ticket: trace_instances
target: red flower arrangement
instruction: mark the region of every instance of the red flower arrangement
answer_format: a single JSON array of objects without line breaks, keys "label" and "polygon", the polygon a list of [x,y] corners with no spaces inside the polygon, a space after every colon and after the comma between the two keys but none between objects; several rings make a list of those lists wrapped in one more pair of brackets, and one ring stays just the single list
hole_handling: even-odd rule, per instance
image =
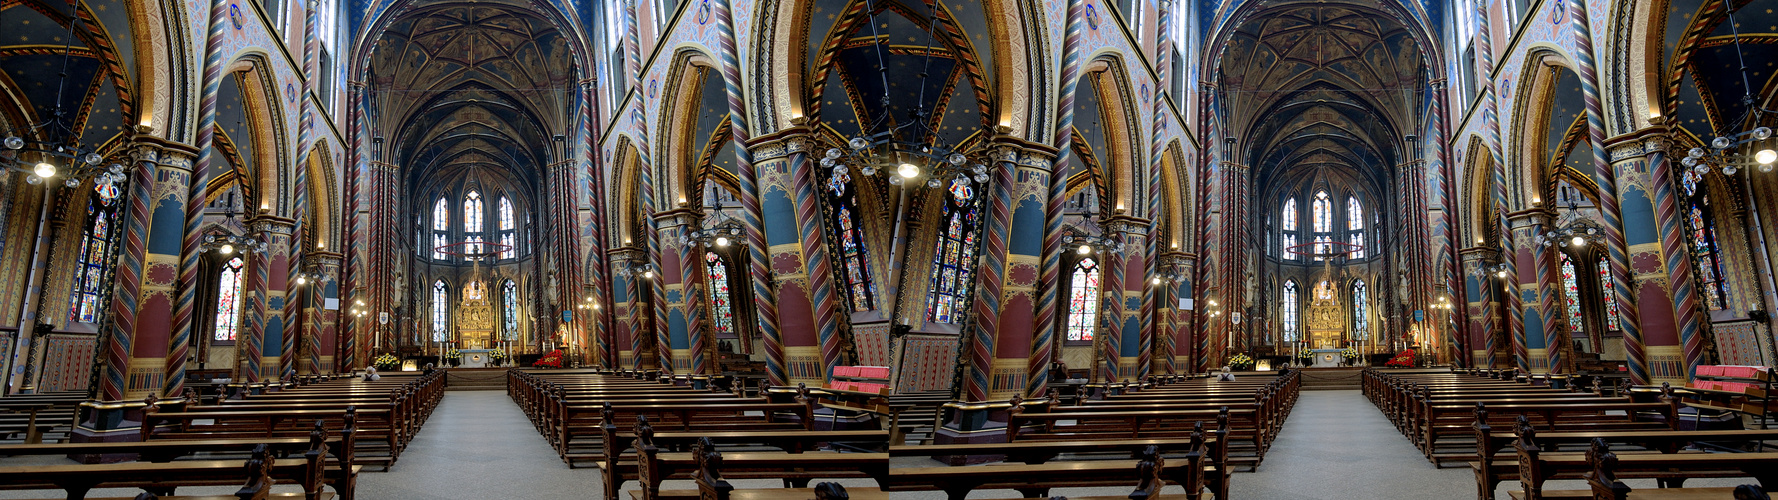
[{"label": "red flower arrangement", "polygon": [[537,361],[533,363],[533,367],[546,368],[562,368],[564,354],[560,349],[549,352]]},{"label": "red flower arrangement", "polygon": [[1415,366],[1415,351],[1412,349],[1407,349],[1399,353],[1389,361],[1385,363],[1385,366],[1394,367],[1411,367]]}]

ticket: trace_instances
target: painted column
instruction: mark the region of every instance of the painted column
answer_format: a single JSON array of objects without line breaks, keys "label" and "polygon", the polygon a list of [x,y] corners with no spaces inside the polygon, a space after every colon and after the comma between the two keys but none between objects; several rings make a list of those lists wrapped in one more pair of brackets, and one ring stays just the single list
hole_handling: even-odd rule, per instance
[{"label": "painted column", "polygon": [[250,231],[263,232],[268,249],[264,252],[251,254],[247,259],[248,271],[245,290],[254,294],[252,311],[249,315],[249,326],[246,355],[248,369],[247,378],[251,381],[276,380],[283,374],[282,361],[287,350],[286,337],[295,332],[286,325],[284,312],[291,294],[289,274],[291,259],[292,232],[295,222],[289,219],[261,214],[250,222]]},{"label": "painted column", "polygon": [[667,283],[669,308],[672,312],[668,324],[675,370],[698,374],[710,374],[707,357],[712,352],[704,319],[708,302],[703,257],[705,250],[703,245],[689,241],[689,232],[701,226],[701,214],[695,209],[680,209],[663,214],[658,220],[664,225],[674,226],[671,246],[675,247],[666,264],[662,278]]},{"label": "painted column", "polygon": [[1105,309],[1101,316],[1110,322],[1106,340],[1115,342],[1106,344],[1106,367],[1109,371],[1107,381],[1136,379],[1139,373],[1140,349],[1145,348],[1141,338],[1140,320],[1142,296],[1150,278],[1146,274],[1149,267],[1142,254],[1149,230],[1149,220],[1119,214],[1106,225],[1111,234],[1122,241],[1124,250],[1108,264],[1109,276],[1117,278],[1117,283],[1106,282],[1107,298],[1116,303],[1116,309]]},{"label": "painted column", "polygon": [[339,316],[339,288],[338,283],[341,255],[333,252],[317,251],[305,256],[305,268],[318,272],[328,278],[318,281],[311,280],[303,290],[305,294],[302,314],[301,327],[303,343],[301,360],[298,371],[303,374],[335,373],[336,360],[333,354],[337,345],[337,334],[333,327]]},{"label": "painted column", "polygon": [[1079,74],[1083,64],[1081,50],[1085,3],[1081,0],[1067,0],[1067,15],[1056,107],[1058,114],[1053,142],[1059,155],[1048,179],[1048,191],[1044,213],[1043,239],[1037,284],[1039,295],[1035,313],[1032,348],[1027,363],[1026,394],[1033,396],[1043,393],[1048,383],[1048,370],[1052,359],[1057,355],[1056,331],[1064,322],[1061,316],[1059,281],[1061,265],[1063,210],[1067,190],[1066,179],[1068,174],[1074,113],[1074,102],[1079,84]]},{"label": "painted column", "polygon": [[[1667,379],[1675,376],[1667,371],[1677,359],[1676,353],[1645,351],[1647,343],[1631,278],[1630,243],[1626,238],[1624,212],[1620,204],[1620,188],[1617,174],[1607,155],[1604,120],[1598,87],[1586,1],[1569,2],[1575,61],[1583,95],[1588,134],[1595,169],[1594,180],[1598,186],[1598,210],[1604,221],[1603,232],[1609,258],[1616,302],[1619,310],[1619,325],[1625,340],[1632,383],[1649,384],[1658,369],[1650,365],[1658,361],[1668,368],[1661,369],[1659,378]],[[1657,242],[1652,234],[1639,235],[1637,245]],[[1639,219],[1637,227],[1652,225],[1653,218]],[[1639,206],[1634,212],[1643,212]],[[1677,374],[1682,380],[1686,374]]]},{"label": "painted column", "polygon": [[197,115],[195,145],[199,148],[197,157],[182,186],[186,189],[183,199],[183,230],[176,268],[177,276],[168,330],[170,337],[163,356],[160,391],[163,395],[182,393],[185,372],[185,365],[193,334],[198,263],[202,248],[200,230],[212,163],[216,153],[213,144],[216,131],[217,101],[224,70],[222,48],[228,35],[227,0],[211,0]]},{"label": "painted column", "polygon": [[[836,314],[838,307],[832,286],[834,277],[828,267],[824,235],[821,231],[812,169],[819,166],[807,156],[810,143],[801,137],[809,131],[798,126],[758,139],[749,145],[759,181],[757,191],[762,216],[764,244],[770,262],[776,302],[781,346],[781,365],[787,384],[825,382],[829,368],[842,359]],[[769,368],[775,358],[769,330],[765,336]]]},{"label": "painted column", "polygon": [[987,344],[975,343],[971,351],[972,368],[979,370],[964,380],[972,388],[963,392],[973,401],[996,400],[1018,395],[1028,395],[1035,309],[1039,291],[1038,276],[1042,258],[1044,218],[1053,153],[1044,147],[1021,142],[1009,137],[999,137],[990,149],[992,181],[981,192],[986,196],[982,254],[975,277],[972,336],[987,339]]},{"label": "painted column", "polygon": [[1460,253],[1462,264],[1462,280],[1467,299],[1463,304],[1468,312],[1463,334],[1467,340],[1470,367],[1495,368],[1491,363],[1497,358],[1491,351],[1499,346],[1494,337],[1499,330],[1491,323],[1496,317],[1493,313],[1494,302],[1491,276],[1483,269],[1488,263],[1488,256],[1492,254],[1492,249],[1481,247],[1468,247]]},{"label": "painted column", "polygon": [[[1498,115],[1499,97],[1495,87],[1490,21],[1487,2],[1477,2],[1475,14],[1478,26],[1475,38],[1478,68],[1482,76],[1482,92],[1487,96],[1482,111],[1482,126],[1492,167],[1490,196],[1495,211],[1497,246],[1501,261],[1507,267],[1506,276],[1496,283],[1484,277],[1483,284],[1493,290],[1492,296],[1501,298],[1503,320],[1490,323],[1504,329],[1506,334],[1490,334],[1486,337],[1492,342],[1507,336],[1517,338],[1522,332],[1522,314],[1518,293],[1504,293],[1503,283],[1517,283],[1516,272],[1513,266],[1514,258],[1505,258],[1516,254],[1511,241],[1512,232],[1507,220],[1508,202],[1505,168],[1502,157],[1502,141]],[[1489,344],[1485,349],[1488,356],[1485,366],[1496,366],[1498,346]],[[1513,366],[1520,366],[1516,359]]]},{"label": "painted column", "polygon": [[1515,214],[1516,229],[1515,237],[1521,244],[1517,268],[1531,270],[1520,275],[1520,292],[1523,297],[1524,316],[1531,319],[1524,324],[1524,346],[1526,370],[1531,373],[1565,373],[1564,367],[1563,331],[1558,314],[1565,310],[1559,284],[1559,250],[1538,243],[1537,235],[1553,231],[1552,214],[1543,209],[1534,209]]},{"label": "painted column", "polygon": [[575,193],[584,184],[588,193],[583,203],[577,199],[580,209],[590,213],[581,221],[586,232],[581,239],[589,246],[583,254],[577,255],[576,266],[586,266],[586,282],[591,289],[592,303],[588,322],[591,328],[594,365],[601,368],[614,368],[619,366],[614,356],[615,346],[614,340],[616,306],[614,277],[606,257],[607,227],[611,222],[607,210],[604,178],[600,168],[605,164],[600,156],[599,101],[595,79],[581,82],[581,104],[586,164],[576,172]]},{"label": "painted column", "polygon": [[[1119,380],[1119,369],[1122,351],[1122,327],[1124,320],[1124,309],[1123,298],[1128,265],[1122,249],[1104,249],[1100,255],[1103,266],[1103,279],[1100,291],[1100,309],[1094,339],[1094,369],[1097,373],[1097,382],[1114,382]],[[1112,232],[1110,220],[1100,224],[1106,228],[1106,236],[1122,243],[1124,235]]]},{"label": "painted column", "polygon": [[[1161,183],[1163,178],[1165,137],[1167,130],[1166,100],[1158,97],[1154,100],[1152,111],[1153,119],[1148,167],[1145,215],[1157,223],[1145,240],[1145,276],[1154,277],[1159,275],[1158,268],[1163,247],[1160,239],[1168,220],[1163,212]],[[1158,282],[1153,284],[1153,292],[1143,294],[1140,307],[1140,334],[1136,377],[1143,380],[1152,373],[1154,355],[1160,351],[1168,363],[1165,372],[1172,373],[1172,348],[1164,333],[1171,331],[1170,322],[1156,306],[1167,307],[1168,289]],[[1174,5],[1172,0],[1160,0],[1158,7],[1158,34],[1155,87],[1157,96],[1164,95],[1171,79],[1181,75],[1170,75],[1172,50],[1172,13]]]},{"label": "painted column", "polygon": [[[363,190],[368,183],[368,158],[363,154],[362,111],[364,86],[362,82],[350,82],[348,89],[347,123],[348,143],[352,145],[347,152],[349,166],[345,175],[346,185],[342,193],[346,201],[343,219],[345,226],[343,248],[345,253],[341,275],[341,298],[346,307],[367,310],[360,303],[368,296],[366,284],[363,280],[368,262],[365,255],[367,222],[362,214],[366,207]],[[366,357],[359,354],[359,349],[369,344],[359,337],[369,330],[361,327],[363,318],[351,314],[341,315],[335,327],[339,333],[336,365],[341,372],[355,371]]]},{"label": "painted column", "polygon": [[[751,129],[745,109],[744,94],[730,0],[718,0],[713,3],[718,23],[721,69],[724,80],[727,107],[739,186],[738,200],[740,204],[747,248],[747,274],[754,301],[755,334],[764,340],[768,361],[768,378],[775,384],[787,383],[783,362],[783,347],[779,326],[778,307],[771,283],[772,264],[769,260],[760,202],[759,172],[750,149]],[[742,343],[747,342],[747,336],[741,336]]]},{"label": "painted column", "polygon": [[110,317],[103,357],[105,368],[97,396],[108,401],[139,398],[157,393],[162,387],[165,354],[167,346],[181,244],[183,237],[186,188],[196,151],[189,146],[163,142],[153,138],[137,139],[133,154],[136,166],[129,184],[128,205],[122,215],[122,247],[115,272]]},{"label": "painted column", "polygon": [[[1615,291],[1635,297],[1634,304],[1648,305],[1639,309],[1642,342],[1645,347],[1648,383],[1672,382],[1676,385],[1685,383],[1705,356],[1704,335],[1701,331],[1704,318],[1693,273],[1694,269],[1686,237],[1687,227],[1679,207],[1681,202],[1672,163],[1666,153],[1662,129],[1652,128],[1612,140],[1607,146],[1614,174],[1625,181],[1617,185],[1628,263],[1626,284],[1614,281]],[[1619,318],[1621,327],[1628,308],[1620,301]]]}]

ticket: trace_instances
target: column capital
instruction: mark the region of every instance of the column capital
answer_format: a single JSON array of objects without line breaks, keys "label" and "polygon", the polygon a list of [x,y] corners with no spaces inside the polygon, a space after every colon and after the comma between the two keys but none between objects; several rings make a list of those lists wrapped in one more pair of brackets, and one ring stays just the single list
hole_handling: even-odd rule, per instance
[{"label": "column capital", "polygon": [[1652,125],[1629,133],[1610,138],[1605,141],[1605,146],[1609,160],[1614,163],[1627,160],[1638,159],[1649,154],[1656,152],[1666,151],[1671,145],[1668,128],[1656,118]]},{"label": "column capital", "polygon": [[805,154],[817,147],[820,143],[812,137],[812,131],[806,127],[799,124],[773,133],[754,138],[746,145],[753,158],[754,163],[764,162],[787,157],[793,154]]},{"label": "column capital", "polygon": [[180,169],[188,172],[192,170],[199,152],[198,148],[190,145],[166,140],[158,137],[147,135],[138,135],[131,142],[128,148],[128,153],[134,162],[143,163],[153,163],[159,166]]},{"label": "column capital", "polygon": [[1019,166],[1042,170],[1047,172],[1053,170],[1055,160],[1058,155],[1055,149],[1046,145],[1026,141],[1010,136],[1001,135],[996,137],[985,147],[987,156],[995,162],[1004,163],[1013,163]]},{"label": "column capital", "polygon": [[287,237],[292,234],[295,224],[295,220],[267,214],[259,214],[247,222],[251,231],[265,233],[269,236],[282,236]]}]

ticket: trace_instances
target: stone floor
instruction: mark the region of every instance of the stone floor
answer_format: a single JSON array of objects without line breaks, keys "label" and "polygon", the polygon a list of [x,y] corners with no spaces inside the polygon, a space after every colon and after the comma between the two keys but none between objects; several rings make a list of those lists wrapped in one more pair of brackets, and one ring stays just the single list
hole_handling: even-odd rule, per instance
[{"label": "stone floor", "polygon": [[[1305,391],[1259,472],[1234,475],[1231,496],[1237,499],[1287,500],[1336,499],[1466,500],[1475,498],[1473,476],[1468,468],[1436,469],[1356,391]],[[567,469],[501,390],[449,392],[424,429],[417,435],[392,472],[361,474],[358,493],[365,500],[506,499],[596,499],[599,495],[597,468]],[[1129,488],[1076,488],[1053,490],[1052,495],[1075,496],[1097,495],[1122,497]],[[942,492],[894,493],[896,500],[942,500]],[[0,499],[60,497],[39,492],[0,492]],[[977,491],[971,498],[1017,498],[1016,491]],[[0,458],[0,466],[53,462],[42,458]],[[187,494],[230,494],[235,488],[192,488],[180,490]],[[94,490],[91,498],[134,496],[133,490]],[[738,488],[772,487],[776,481],[733,481]],[[1731,486],[1749,480],[1696,481],[1691,486]],[[1551,482],[1549,489],[1585,488],[1579,481]],[[666,489],[695,488],[691,481],[668,481]],[[847,487],[869,487],[874,483],[868,480],[841,480]],[[1653,488],[1652,481],[1630,481],[1632,488]],[[914,459],[896,466],[931,465],[924,459]],[[1502,499],[1514,484],[1503,485],[1496,493]],[[1179,493],[1175,485],[1164,493]]]}]

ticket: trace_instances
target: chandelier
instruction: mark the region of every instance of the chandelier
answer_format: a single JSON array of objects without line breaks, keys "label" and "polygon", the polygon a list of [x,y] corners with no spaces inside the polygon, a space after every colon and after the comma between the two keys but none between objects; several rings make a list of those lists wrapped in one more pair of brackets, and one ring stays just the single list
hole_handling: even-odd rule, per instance
[{"label": "chandelier", "polygon": [[[855,167],[863,176],[873,176],[881,172],[893,172],[887,182],[898,187],[925,174],[927,187],[936,189],[946,185],[945,179],[952,179],[952,185],[966,186],[972,181],[977,185],[985,185],[990,179],[985,165],[979,161],[973,161],[956,147],[942,144],[930,123],[932,119],[925,97],[932,53],[933,27],[937,25],[936,12],[928,26],[924,68],[918,73],[920,93],[913,109],[909,111],[906,123],[894,124],[889,120],[889,107],[892,102],[883,45],[888,41],[878,31],[874,6],[867,0],[866,5],[883,93],[880,102],[883,110],[861,129],[861,134],[846,141],[845,148],[833,147],[826,150],[819,164],[831,170],[830,179],[838,180],[849,179],[848,170]],[[973,195],[974,189],[958,189],[967,197]]]},{"label": "chandelier", "polygon": [[701,244],[718,248],[726,248],[735,241],[742,241],[745,233],[745,226],[738,220],[725,213],[721,204],[717,203],[713,208],[717,220],[710,226],[688,231],[684,243],[689,247]]},{"label": "chandelier", "polygon": [[1681,164],[1700,176],[1709,172],[1712,167],[1720,168],[1725,175],[1734,175],[1743,167],[1756,166],[1760,172],[1772,172],[1778,157],[1778,151],[1772,141],[1773,129],[1759,125],[1773,116],[1778,116],[1778,111],[1766,109],[1758,105],[1751,85],[1734,15],[1734,9],[1728,9],[1727,24],[1731,31],[1744,90],[1741,102],[1747,109],[1736,119],[1723,123],[1741,126],[1753,125],[1753,128],[1735,133],[1720,133],[1705,147],[1693,147],[1681,160]]},{"label": "chandelier", "polygon": [[71,4],[70,19],[66,35],[63,58],[52,115],[42,122],[30,126],[28,135],[39,139],[28,139],[10,133],[0,141],[0,164],[11,170],[29,173],[25,181],[32,185],[43,184],[58,176],[64,177],[63,185],[70,188],[78,187],[86,177],[110,187],[127,180],[124,166],[116,163],[102,165],[103,157],[92,148],[81,144],[77,133],[66,120],[67,114],[63,106],[76,26],[82,22]]}]

